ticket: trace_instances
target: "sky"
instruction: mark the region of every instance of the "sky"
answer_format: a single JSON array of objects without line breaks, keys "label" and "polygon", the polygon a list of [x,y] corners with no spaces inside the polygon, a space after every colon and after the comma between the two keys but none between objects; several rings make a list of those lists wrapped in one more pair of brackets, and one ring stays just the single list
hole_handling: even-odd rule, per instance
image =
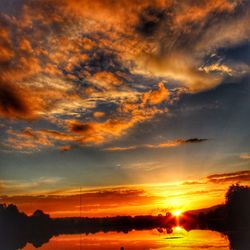
[{"label": "sky", "polygon": [[32,213],[37,207],[56,216],[76,216],[79,212],[79,190],[81,186],[86,216],[100,216],[104,215],[152,213],[169,209],[194,209],[222,203],[227,187],[233,183],[250,184],[250,40],[250,2],[246,0],[186,0],[182,1],[166,0],[118,0],[1,0],[0,7],[0,202],[16,203],[24,212]]}]

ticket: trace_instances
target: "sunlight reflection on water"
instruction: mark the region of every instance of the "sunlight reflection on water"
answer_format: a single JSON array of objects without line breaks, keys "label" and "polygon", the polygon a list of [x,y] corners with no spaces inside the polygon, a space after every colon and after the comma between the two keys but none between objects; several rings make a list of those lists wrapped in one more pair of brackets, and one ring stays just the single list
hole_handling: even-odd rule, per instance
[{"label": "sunlight reflection on water", "polygon": [[[194,230],[187,233],[183,228],[178,227],[174,229],[172,234],[161,233],[157,230],[145,231],[132,231],[127,234],[110,232],[108,233],[101,233],[86,235],[62,235],[57,237],[53,237],[50,241],[37,249],[46,250],[78,250],[82,249],[87,250],[120,250],[122,246],[126,250],[149,250],[180,249],[184,250],[195,249],[206,249],[213,250],[218,249],[225,250],[229,250],[229,243],[227,238],[220,233],[207,230]],[[31,244],[27,244],[24,250],[31,250],[36,249]]]}]

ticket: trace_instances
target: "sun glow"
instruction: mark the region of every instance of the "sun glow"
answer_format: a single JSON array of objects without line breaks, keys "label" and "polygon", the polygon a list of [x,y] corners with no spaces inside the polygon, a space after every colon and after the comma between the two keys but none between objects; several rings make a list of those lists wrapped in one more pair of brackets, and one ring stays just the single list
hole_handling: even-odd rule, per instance
[{"label": "sun glow", "polygon": [[181,210],[175,210],[174,212],[173,210],[173,215],[177,217],[181,216],[182,212]]},{"label": "sun glow", "polygon": [[180,231],[184,230],[182,227],[178,226],[174,228],[174,231]]}]

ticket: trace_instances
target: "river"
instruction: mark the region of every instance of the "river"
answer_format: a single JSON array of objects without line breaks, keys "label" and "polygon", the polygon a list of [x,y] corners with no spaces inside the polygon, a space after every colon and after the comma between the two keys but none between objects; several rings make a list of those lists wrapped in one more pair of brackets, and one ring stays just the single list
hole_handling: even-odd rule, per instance
[{"label": "river", "polygon": [[37,248],[28,243],[23,249],[24,250],[40,249],[43,250],[82,250],[80,249],[89,250],[118,250],[122,249],[127,250],[172,250],[176,249],[183,250],[192,250],[207,249],[212,250],[216,249],[225,250],[230,250],[228,237],[220,233],[208,230],[193,230],[188,232],[181,228],[175,228],[172,234],[168,234],[163,230],[158,229],[137,231],[133,230],[128,233],[109,232],[105,233],[103,232],[99,233],[86,235],[86,234],[65,235],[55,236],[48,242]]}]

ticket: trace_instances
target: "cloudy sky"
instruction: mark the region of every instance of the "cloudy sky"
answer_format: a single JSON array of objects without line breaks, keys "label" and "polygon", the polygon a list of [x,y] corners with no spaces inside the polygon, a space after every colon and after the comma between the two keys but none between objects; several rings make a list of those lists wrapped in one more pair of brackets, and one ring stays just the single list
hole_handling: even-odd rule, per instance
[{"label": "cloudy sky", "polygon": [[[38,206],[49,212],[73,215],[77,209],[77,190],[82,186],[86,204],[86,215],[114,214],[119,203],[125,214],[132,205],[137,207],[130,213],[144,211],[151,212],[155,209],[167,207],[195,208],[222,202],[226,187],[234,182],[246,183],[250,182],[250,35],[250,2],[246,0],[146,0],[142,1],[136,0],[1,0],[0,6],[0,193],[2,202],[14,202],[29,212]],[[61,211],[56,210],[55,200],[71,205]],[[191,203],[189,197],[195,198]]]}]

